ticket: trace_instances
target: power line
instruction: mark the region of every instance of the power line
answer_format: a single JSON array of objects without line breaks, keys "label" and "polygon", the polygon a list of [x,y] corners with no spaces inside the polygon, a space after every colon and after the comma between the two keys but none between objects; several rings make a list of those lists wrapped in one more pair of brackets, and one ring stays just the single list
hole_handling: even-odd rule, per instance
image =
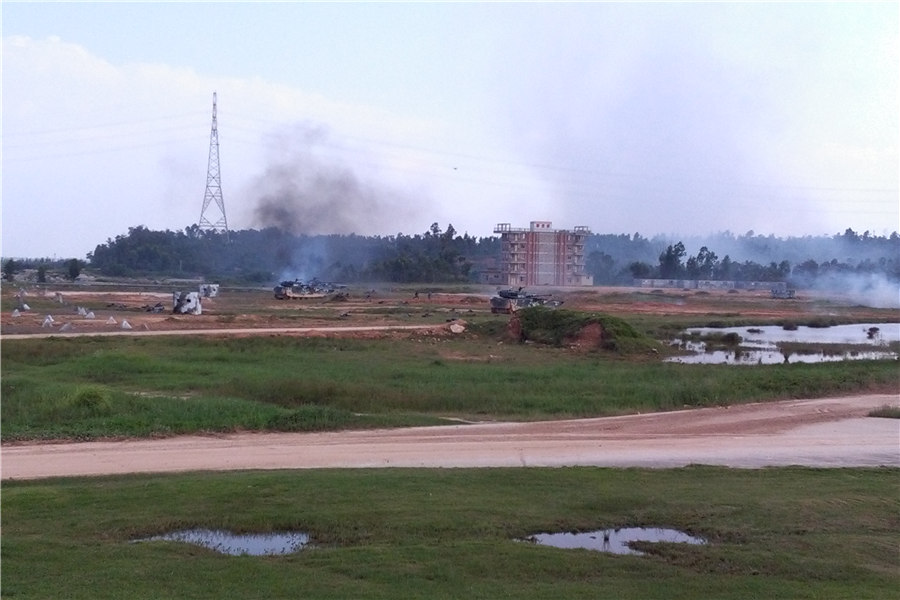
[{"label": "power line", "polygon": [[[568,166],[513,161],[508,159],[425,147],[396,141],[337,134],[324,127],[322,136],[310,143],[313,150],[330,150],[356,156],[369,155],[365,163],[356,161],[347,166],[365,165],[377,168],[419,173],[427,176],[460,182],[504,187],[533,189],[535,185],[522,182],[522,173],[504,168],[545,171],[544,183],[559,191],[577,195],[608,192],[610,188],[671,193],[681,190],[694,194],[704,191],[685,187],[694,181],[699,185],[724,187],[732,190],[736,187],[760,190],[760,194],[741,197],[759,197],[769,189],[772,193],[793,191],[797,192],[893,195],[886,201],[896,202],[897,188],[837,187],[782,185],[766,184],[720,179],[706,175],[673,176],[606,171]],[[199,113],[185,113],[144,119],[9,134],[4,132],[4,151],[35,149],[41,145],[66,143],[71,145],[72,141],[44,140],[7,144],[5,139],[91,131],[176,120],[195,116]],[[119,145],[108,148],[91,149],[37,156],[4,156],[4,163],[98,154],[183,142],[197,139],[192,136],[180,136],[149,143]],[[258,139],[228,139],[232,143],[256,147],[265,147],[264,132],[259,129],[230,125],[228,130],[259,135]],[[417,165],[403,167],[383,161],[373,162],[372,158],[379,148],[395,159],[418,161]],[[134,138],[135,133],[109,133],[79,138],[74,141],[91,141],[114,140],[120,137]],[[190,126],[174,124],[168,127],[151,129],[153,134],[183,131]],[[232,114],[234,120],[274,125],[274,121]],[[855,198],[856,203],[878,204],[885,200]],[[463,164],[464,170],[451,169],[450,164]],[[559,180],[559,174],[569,176]],[[487,165],[499,165],[495,169]]]},{"label": "power line", "polygon": [[13,137],[36,136],[63,133],[123,126],[179,119],[195,119],[199,113],[196,112],[156,117],[145,119],[113,122],[44,130],[37,130],[13,132],[4,131],[4,137]]},{"label": "power line", "polygon": [[152,142],[136,144],[112,146],[88,150],[75,150],[67,152],[52,154],[43,154],[32,156],[3,156],[3,163],[11,163],[37,161],[53,158],[64,158],[83,157],[89,155],[102,154],[106,154],[125,151],[162,146],[170,146],[176,142],[185,142],[194,140],[196,137],[187,137],[173,138]]}]

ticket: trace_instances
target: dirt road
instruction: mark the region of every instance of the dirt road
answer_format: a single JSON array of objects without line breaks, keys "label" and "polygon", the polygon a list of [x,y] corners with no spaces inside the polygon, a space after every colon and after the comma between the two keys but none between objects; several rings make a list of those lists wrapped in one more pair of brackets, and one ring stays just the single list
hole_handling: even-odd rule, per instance
[{"label": "dirt road", "polygon": [[481,423],[403,429],[302,434],[250,433],[216,436],[187,436],[158,440],[3,445],[2,450],[2,479],[32,479],[58,476],[215,470],[377,467],[464,467],[589,465],[619,467],[637,466],[658,468],[705,464],[745,468],[791,465],[830,467],[900,465],[900,420],[865,417],[872,408],[898,403],[897,395],[867,395],[852,397],[791,401],[618,417],[531,423]]},{"label": "dirt road", "polygon": [[39,339],[70,337],[114,337],[179,336],[195,336],[199,335],[235,337],[239,336],[282,335],[300,335],[311,336],[319,334],[345,334],[355,335],[369,333],[381,333],[393,331],[427,331],[449,329],[446,325],[425,324],[427,325],[385,325],[347,326],[291,327],[223,328],[190,329],[125,330],[105,331],[87,331],[17,334],[2,335],[4,340]]}]

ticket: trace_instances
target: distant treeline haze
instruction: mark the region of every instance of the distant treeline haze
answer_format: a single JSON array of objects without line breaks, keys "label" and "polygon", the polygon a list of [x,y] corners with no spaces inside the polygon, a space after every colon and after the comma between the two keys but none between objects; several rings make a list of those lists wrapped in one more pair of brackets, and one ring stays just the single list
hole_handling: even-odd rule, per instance
[{"label": "distant treeline haze", "polygon": [[[196,225],[181,231],[152,231],[140,225],[96,247],[87,257],[89,268],[107,276],[196,276],[227,281],[267,284],[287,279],[319,279],[338,282],[448,283],[453,282],[477,282],[482,271],[498,267],[502,243],[498,237],[474,237],[456,232],[451,223],[444,231],[437,222],[422,234],[381,236],[339,235],[294,235],[275,228],[224,232],[202,231]],[[900,236],[895,232],[888,237],[847,231],[831,236],[777,238],[748,232],[739,236],[726,231],[715,235],[674,240],[661,236],[650,238],[638,234],[592,234],[587,238],[585,268],[597,284],[629,284],[636,278],[689,279],[750,281],[788,281],[800,287],[836,277],[873,276],[891,283],[900,281]],[[39,267],[45,260],[17,260],[13,270]]]}]

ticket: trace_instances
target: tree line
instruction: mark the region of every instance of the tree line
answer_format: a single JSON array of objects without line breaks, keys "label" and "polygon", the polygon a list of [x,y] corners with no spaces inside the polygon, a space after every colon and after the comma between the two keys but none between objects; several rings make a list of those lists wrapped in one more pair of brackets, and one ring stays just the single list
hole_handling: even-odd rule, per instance
[{"label": "tree line", "polygon": [[[751,231],[739,236],[727,232],[705,237],[686,238],[673,243],[671,239],[660,236],[651,239],[636,233],[632,235],[592,235],[587,239],[585,271],[594,277],[595,284],[627,284],[636,279],[683,279],[749,281],[789,281],[800,287],[810,286],[814,281],[849,275],[876,275],[900,283],[900,235],[895,232],[888,236],[876,236],[867,231],[861,235],[848,228],[843,233],[832,236],[815,236],[780,238],[758,235]],[[688,244],[699,248],[694,255],[688,251]]]},{"label": "tree line", "polygon": [[33,270],[35,274],[35,282],[40,283],[46,283],[51,273],[61,274],[70,281],[75,281],[81,273],[85,263],[77,258],[65,259],[51,259],[47,258],[33,259],[18,259],[9,258],[2,262],[2,279],[6,281],[15,281],[17,274],[27,270]]},{"label": "tree line", "polygon": [[642,262],[634,262],[628,265],[628,271],[633,279],[678,279],[728,281],[765,281],[769,282],[786,281],[791,273],[791,266],[788,260],[783,260],[778,263],[772,262],[767,265],[760,264],[753,261],[735,262],[727,255],[720,260],[716,253],[703,246],[695,256],[687,256],[684,244],[680,241],[674,245],[670,244],[659,256],[659,264],[655,267]]},{"label": "tree line", "polygon": [[380,236],[336,235],[294,235],[275,228],[221,232],[200,229],[195,225],[180,231],[152,231],[142,227],[129,228],[128,232],[97,246],[88,256],[91,267],[102,274],[112,276],[167,275],[172,276],[201,276],[220,280],[259,283],[297,279],[306,280],[314,278],[338,282],[382,281],[404,283],[464,282],[472,280],[472,264],[484,257],[499,254],[499,240],[494,238],[475,238],[467,234],[459,235],[450,223],[444,231],[438,223],[434,223],[423,234]]},{"label": "tree line", "polygon": [[[180,231],[154,231],[140,225],[95,247],[85,260],[7,259],[3,264],[3,277],[9,282],[25,269],[36,271],[39,282],[51,271],[74,280],[84,268],[109,277],[200,277],[223,282],[265,284],[286,280],[315,278],[337,282],[371,282],[422,283],[477,282],[481,273],[499,263],[501,238],[460,235],[450,223],[446,228],[435,222],[424,233],[383,236],[336,235],[295,235],[276,228],[222,232],[203,230],[195,225]],[[597,284],[631,284],[634,279],[688,279],[754,281],[791,281],[799,287],[833,276],[853,274],[875,275],[900,283],[900,237],[896,232],[887,237],[847,230],[838,235],[786,238],[758,235],[751,231],[739,236],[726,232],[710,236],[675,240],[662,236],[650,238],[638,234],[591,234],[585,244],[585,270]]]}]

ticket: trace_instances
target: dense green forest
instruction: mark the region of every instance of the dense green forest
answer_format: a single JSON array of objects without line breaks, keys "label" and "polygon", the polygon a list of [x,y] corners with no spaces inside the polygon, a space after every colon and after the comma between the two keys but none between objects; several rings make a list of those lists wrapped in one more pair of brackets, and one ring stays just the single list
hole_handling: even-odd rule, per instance
[{"label": "dense green forest", "polygon": [[[195,225],[180,231],[155,231],[139,226],[101,244],[82,261],[75,259],[51,262],[47,259],[7,259],[3,265],[4,279],[11,280],[24,269],[37,270],[38,280],[50,269],[74,280],[83,268],[105,276],[200,277],[227,282],[266,284],[285,280],[317,278],[337,282],[449,283],[454,282],[478,282],[481,273],[498,265],[501,248],[499,237],[472,237],[434,222],[423,234],[378,236],[340,235],[296,235],[274,228],[220,232],[202,230]],[[801,288],[824,284],[843,285],[847,277],[874,277],[889,283],[900,283],[900,237],[896,232],[887,237],[847,231],[831,236],[777,238],[748,232],[740,236],[727,232],[709,236],[674,240],[661,236],[650,238],[638,234],[591,234],[587,239],[585,268],[597,284],[629,284],[636,278],[695,279],[750,281],[787,281]]]},{"label": "dense green forest", "polygon": [[88,257],[91,267],[106,275],[115,276],[162,274],[173,276],[198,276],[263,283],[285,280],[316,278],[338,282],[383,281],[403,283],[465,282],[473,279],[472,265],[486,257],[497,256],[500,250],[499,238],[477,238],[458,234],[451,224],[444,230],[435,222],[424,234],[387,236],[332,235],[295,235],[276,229],[230,231],[226,234],[192,227],[180,232],[149,230],[143,227],[130,228],[128,233],[98,246]]}]

